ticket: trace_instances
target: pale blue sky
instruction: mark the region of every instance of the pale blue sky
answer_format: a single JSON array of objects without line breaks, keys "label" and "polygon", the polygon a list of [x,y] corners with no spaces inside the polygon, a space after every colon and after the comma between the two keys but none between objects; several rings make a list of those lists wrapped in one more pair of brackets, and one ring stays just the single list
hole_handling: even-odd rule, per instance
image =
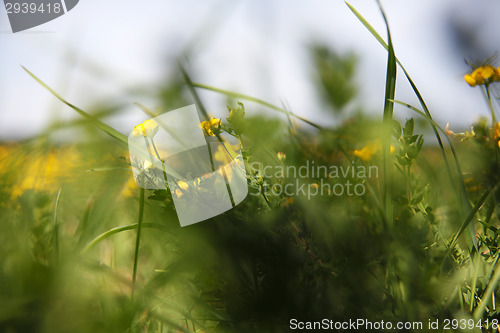
[{"label": "pale blue sky", "polygon": [[[319,40],[341,52],[355,51],[360,61],[357,78],[361,90],[357,103],[374,112],[382,112],[385,76],[386,52],[353,15],[342,0],[289,1],[239,0],[200,1],[160,0],[137,1],[123,0],[81,0],[77,7],[59,19],[21,33],[11,34],[4,7],[0,9],[0,139],[19,138],[36,134],[55,119],[68,119],[76,117],[75,112],[60,104],[20,68],[23,64],[73,103],[85,109],[100,101],[130,104],[127,113],[108,121],[126,135],[144,116],[132,103],[140,102],[151,107],[161,106],[148,97],[131,94],[129,88],[141,86],[152,91],[163,78],[177,70],[173,62],[172,68],[165,68],[166,58],[172,58],[198,35],[204,37],[194,43],[190,60],[191,70],[196,81],[258,97],[278,105],[285,101],[294,112],[321,124],[331,124],[334,119],[323,109],[310,75],[311,67],[305,47],[310,41]],[[409,1],[382,0],[390,23],[396,54],[411,74],[437,120],[443,125],[449,121],[453,127],[464,126],[487,112],[479,90],[469,88],[462,79],[467,70],[462,54],[457,53],[449,36],[446,23],[452,13],[458,20],[478,29],[479,38],[494,51],[500,46],[500,32],[497,15],[500,11],[500,2],[492,0],[485,0],[478,6],[474,0]],[[352,4],[385,36],[385,29],[375,1],[352,0]],[[224,97],[205,92],[202,96],[210,111],[216,115],[224,115]],[[404,77],[399,76],[397,99],[417,104]],[[88,68],[90,63],[106,69],[106,75],[98,76]],[[406,115],[405,110],[398,108],[396,112]]]}]

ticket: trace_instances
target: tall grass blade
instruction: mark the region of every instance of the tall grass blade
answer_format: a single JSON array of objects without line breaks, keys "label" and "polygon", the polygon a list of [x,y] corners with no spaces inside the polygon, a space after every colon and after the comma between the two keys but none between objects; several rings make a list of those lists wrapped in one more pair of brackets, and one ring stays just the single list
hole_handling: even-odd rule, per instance
[{"label": "tall grass blade", "polygon": [[[69,106],[83,117],[112,137],[118,140],[123,144],[128,146],[128,138],[123,134],[98,119],[72,104],[67,101],[35,75],[24,67],[22,67],[29,75],[33,77],[36,81],[50,92],[57,98],[65,104]],[[162,163],[162,167],[164,168],[167,173],[178,179],[182,179],[184,178],[174,170],[168,166],[164,163]],[[145,154],[141,148],[135,151],[139,153]],[[145,155],[144,159],[148,160],[149,156]]]},{"label": "tall grass blade", "polygon": [[126,145],[128,141],[127,137],[113,128],[91,115],[72,104],[67,101],[51,88],[29,70],[23,66],[21,67],[33,78],[41,85],[50,92],[57,98],[62,102],[74,110],[86,119],[99,128],[112,137],[118,140],[122,143]]},{"label": "tall grass blade", "polygon": [[197,104],[204,119],[202,120],[206,121],[209,121],[210,119],[209,115],[199,97],[195,89],[192,81],[190,77],[187,72],[181,64],[179,64],[179,67],[181,71],[183,77],[192,95],[195,100],[196,105]]},{"label": "tall grass blade", "polygon": [[477,321],[482,318],[485,310],[488,305],[489,305],[491,297],[490,296],[496,289],[500,280],[500,265],[498,265],[495,269],[493,277],[489,280],[488,286],[481,298],[481,301],[476,308],[473,314],[473,318]]},{"label": "tall grass blade", "polygon": [[140,192],[139,211],[137,227],[137,232],[135,248],[134,257],[133,273],[132,282],[134,287],[132,290],[132,294],[134,290],[137,274],[138,261],[139,253],[140,242],[144,213],[144,188],[140,188]]},{"label": "tall grass blade", "polygon": [[[462,216],[464,216],[470,211],[470,204],[468,200],[462,175],[461,173],[457,171],[459,180],[458,188],[456,187],[453,174],[451,170],[441,137],[437,129],[432,122],[431,126],[440,148],[441,152],[452,188],[459,193],[457,197],[461,199],[458,202],[458,209]],[[390,52],[389,46],[380,35],[366,19],[352,6],[347,1],[346,4],[358,19],[386,50]],[[423,98],[415,84],[401,62],[396,57],[395,59],[397,64],[399,65],[410,84],[424,111],[431,120],[432,118],[431,114]],[[472,243],[477,250],[477,243],[475,236],[474,226],[472,224],[468,241]],[[460,169],[458,160],[454,154],[454,160],[457,170],[461,170]]]},{"label": "tall grass blade", "polygon": [[[113,228],[101,234],[88,243],[82,251],[82,253],[86,253],[93,247],[105,239],[113,235],[124,231],[133,230],[138,228],[138,223],[134,223],[136,224],[132,224]],[[143,223],[142,226],[144,228],[149,228],[161,230],[166,231],[167,229],[163,226],[159,224],[151,223]]]},{"label": "tall grass blade", "polygon": [[454,236],[450,244],[450,249],[452,249],[456,243],[458,239],[458,238],[467,227],[468,227],[476,213],[477,213],[488,197],[497,187],[496,185],[493,189],[489,189],[483,193],[483,194],[469,212],[468,216],[467,217],[463,223],[461,227]]},{"label": "tall grass blade", "polygon": [[262,100],[251,96],[218,88],[203,84],[194,82],[192,82],[193,87],[197,87],[198,88],[220,93],[228,96],[256,103],[267,107],[274,110],[285,114],[291,116],[304,122],[318,129],[322,129],[323,127],[315,123],[295,114],[290,111],[284,109]]},{"label": "tall grass blade", "polygon": [[62,188],[60,188],[57,194],[56,200],[54,208],[53,228],[54,236],[55,252],[56,262],[60,261],[59,260],[59,232],[58,219],[57,221],[58,216],[58,212],[60,200],[61,192],[62,192]]},{"label": "tall grass blade", "polygon": [[[388,47],[388,55],[386,75],[386,80],[384,106],[383,120],[388,129],[392,126],[394,104],[393,102],[395,94],[397,70],[396,61],[388,22],[384,11],[379,1],[378,4],[381,12],[387,29]],[[392,211],[393,209],[390,195],[391,171],[390,150],[391,132],[388,130],[383,142],[383,163],[384,185],[384,204],[387,221],[391,226],[393,222],[393,215]]]}]

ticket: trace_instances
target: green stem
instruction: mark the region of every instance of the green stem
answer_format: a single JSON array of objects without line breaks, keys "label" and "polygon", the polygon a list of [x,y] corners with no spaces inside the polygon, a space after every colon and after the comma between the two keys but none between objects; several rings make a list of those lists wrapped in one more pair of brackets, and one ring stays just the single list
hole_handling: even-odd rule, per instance
[{"label": "green stem", "polygon": [[[240,145],[240,150],[242,154],[242,157],[245,169],[247,174],[249,174],[253,176],[253,169],[246,159],[244,158],[243,157],[243,149],[244,151],[242,136],[240,135],[235,136],[238,138]],[[261,190],[260,191],[260,192],[262,196],[269,208],[272,208],[271,202],[270,202],[265,193]]]},{"label": "green stem", "polygon": [[416,212],[412,203],[412,199],[411,182],[411,165],[408,165],[407,168],[407,190],[408,202],[410,209],[414,216],[416,213]]},{"label": "green stem", "polygon": [[489,85],[486,85],[485,87],[487,100],[488,102],[489,109],[491,113],[492,121],[492,125],[493,129],[495,128],[496,120],[496,119],[493,106],[489,89]]},{"label": "green stem", "polygon": [[57,221],[58,211],[60,199],[62,188],[60,188],[57,195],[54,210],[53,228],[54,236],[55,250],[56,262],[60,261],[59,260],[59,230]]},{"label": "green stem", "polygon": [[133,271],[133,275],[132,282],[135,287],[135,283],[137,274],[138,258],[139,252],[140,239],[141,235],[143,218],[144,212],[144,188],[140,188],[140,199],[139,212],[138,221],[137,234],[135,247],[134,262]]},{"label": "green stem", "polygon": [[161,158],[155,144],[153,139],[151,138],[150,138],[152,146],[158,159],[162,166],[163,175],[165,183],[165,187],[167,184],[167,174],[165,168],[165,163]]},{"label": "green stem", "polygon": [[408,164],[406,172],[407,180],[407,195],[409,204],[411,207],[411,200],[412,200],[411,196],[411,192],[410,175],[410,167]]}]

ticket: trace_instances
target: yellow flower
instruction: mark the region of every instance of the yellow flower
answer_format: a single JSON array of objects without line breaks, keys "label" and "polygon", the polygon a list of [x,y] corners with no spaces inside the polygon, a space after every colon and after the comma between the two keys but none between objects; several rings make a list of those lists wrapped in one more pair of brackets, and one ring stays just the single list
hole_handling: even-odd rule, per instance
[{"label": "yellow flower", "polygon": [[159,128],[159,127],[155,120],[151,119],[149,119],[138,125],[134,127],[133,131],[132,133],[134,137],[138,137],[142,136],[146,137],[153,137],[158,132]]},{"label": "yellow flower", "polygon": [[372,156],[380,149],[380,145],[375,144],[371,143],[368,143],[368,144],[359,150],[354,150],[354,155],[364,161],[368,161],[371,160]]},{"label": "yellow flower", "polygon": [[201,122],[199,126],[202,128],[206,135],[210,136],[214,136],[220,132],[221,119],[220,119],[212,117],[211,118],[210,120]]},{"label": "yellow flower", "polygon": [[282,162],[284,162],[286,159],[286,154],[283,152],[278,152],[277,155],[278,160]]},{"label": "yellow flower", "polygon": [[490,65],[485,65],[476,68],[471,74],[466,74],[463,79],[472,87],[479,85],[483,85],[488,84],[495,81],[500,81],[500,67],[496,68]]},{"label": "yellow flower", "polygon": [[[367,145],[362,148],[358,150],[354,150],[354,155],[359,158],[366,162],[367,161],[371,160],[374,154],[375,154],[382,149],[382,145],[381,145],[380,141],[377,141],[374,143],[369,142]],[[395,148],[392,144],[390,147],[390,155],[394,154],[395,150]]]}]

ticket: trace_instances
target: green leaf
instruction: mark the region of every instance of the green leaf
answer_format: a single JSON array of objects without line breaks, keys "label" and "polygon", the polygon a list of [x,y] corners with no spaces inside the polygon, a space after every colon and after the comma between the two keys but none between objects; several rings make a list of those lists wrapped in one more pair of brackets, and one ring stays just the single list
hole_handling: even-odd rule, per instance
[{"label": "green leaf", "polygon": [[415,119],[411,118],[406,121],[404,129],[404,135],[408,137],[413,136],[414,128],[414,120]]}]

